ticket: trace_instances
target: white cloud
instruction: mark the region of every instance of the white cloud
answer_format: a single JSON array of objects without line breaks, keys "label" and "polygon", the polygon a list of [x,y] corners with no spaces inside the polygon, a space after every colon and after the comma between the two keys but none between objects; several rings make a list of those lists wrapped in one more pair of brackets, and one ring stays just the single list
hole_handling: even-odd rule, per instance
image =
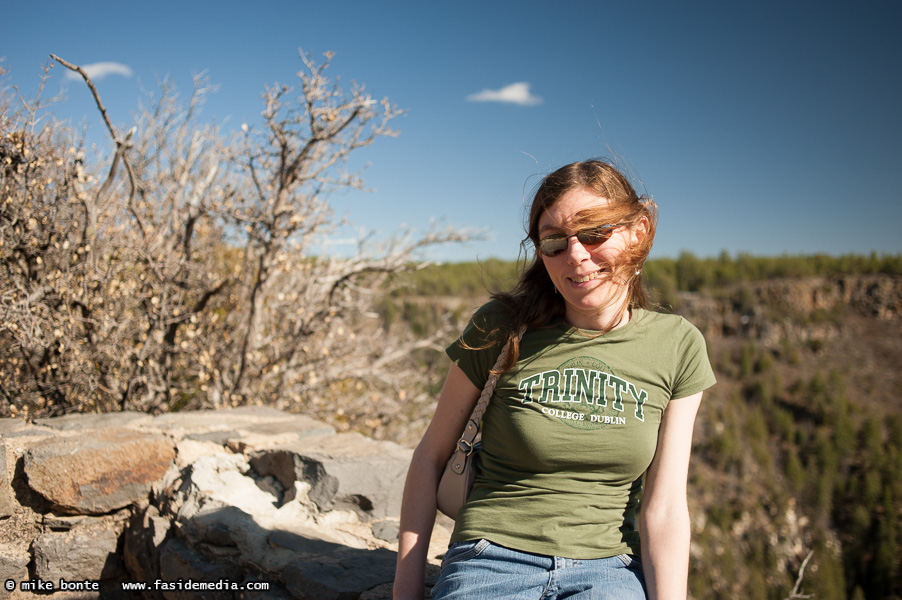
[{"label": "white cloud", "polygon": [[[114,62],[100,62],[80,66],[88,75],[92,80],[97,81],[109,75],[121,75],[127,77],[131,77],[133,73],[131,68],[125,64]],[[81,75],[73,71],[68,71],[66,75],[67,79],[81,79]]]},{"label": "white cloud", "polygon": [[543,102],[542,98],[532,95],[530,91],[530,84],[526,82],[518,82],[504,87],[498,90],[487,90],[467,96],[466,100],[474,102],[497,102],[514,104],[525,106],[541,104]]}]

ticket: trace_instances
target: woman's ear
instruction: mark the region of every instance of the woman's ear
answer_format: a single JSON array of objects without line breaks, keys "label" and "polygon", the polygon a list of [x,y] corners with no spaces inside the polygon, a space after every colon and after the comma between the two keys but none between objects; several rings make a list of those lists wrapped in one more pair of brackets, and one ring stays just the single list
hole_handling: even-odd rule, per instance
[{"label": "woman's ear", "polygon": [[649,223],[648,217],[644,216],[630,228],[631,241],[633,245],[637,245],[642,242],[648,233]]}]

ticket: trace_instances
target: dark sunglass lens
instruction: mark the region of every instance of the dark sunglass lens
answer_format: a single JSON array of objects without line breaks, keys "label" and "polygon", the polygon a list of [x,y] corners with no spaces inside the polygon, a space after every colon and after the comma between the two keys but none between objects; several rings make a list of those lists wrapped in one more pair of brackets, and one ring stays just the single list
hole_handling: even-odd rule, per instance
[{"label": "dark sunglass lens", "polygon": [[596,245],[604,243],[610,237],[611,231],[610,229],[595,229],[589,230],[581,231],[576,235],[581,244],[590,245]]},{"label": "dark sunglass lens", "polygon": [[568,239],[563,236],[550,236],[541,240],[539,246],[542,253],[549,257],[554,256],[565,250],[568,244]]}]

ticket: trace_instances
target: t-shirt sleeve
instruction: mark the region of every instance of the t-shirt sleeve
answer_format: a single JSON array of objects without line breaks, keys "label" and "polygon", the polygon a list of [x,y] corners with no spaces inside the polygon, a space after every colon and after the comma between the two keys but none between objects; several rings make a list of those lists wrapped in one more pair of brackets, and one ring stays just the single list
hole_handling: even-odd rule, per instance
[{"label": "t-shirt sleeve", "polygon": [[497,358],[501,346],[501,342],[490,343],[488,336],[500,318],[497,306],[493,301],[478,309],[465,328],[461,336],[446,348],[446,354],[464,372],[474,385],[482,389]]},{"label": "t-shirt sleeve", "polygon": [[708,357],[706,343],[702,333],[693,325],[684,319],[680,319],[682,327],[685,331],[681,337],[680,349],[677,355],[676,376],[672,390],[672,398],[676,399],[690,396],[707,389],[716,383],[716,379]]}]

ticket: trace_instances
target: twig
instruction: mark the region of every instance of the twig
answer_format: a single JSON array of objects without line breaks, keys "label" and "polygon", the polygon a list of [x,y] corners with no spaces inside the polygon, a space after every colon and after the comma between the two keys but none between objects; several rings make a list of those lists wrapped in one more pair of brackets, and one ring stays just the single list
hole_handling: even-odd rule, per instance
[{"label": "twig", "polygon": [[116,154],[113,160],[108,178],[98,194],[98,201],[102,198],[102,194],[105,194],[108,188],[108,183],[112,181],[118,160],[121,159],[126,169],[130,184],[130,192],[128,200],[129,209],[143,235],[147,236],[142,221],[134,206],[134,201],[137,190],[137,184],[133,169],[125,151],[130,145],[131,137],[135,130],[133,129],[128,132],[124,140],[118,137],[115,130],[108,117],[106,109],[92,80],[85,70],[51,53],[50,57],[67,68],[81,75],[91,91],[97,106],[103,118],[105,124],[111,136],[117,147]]},{"label": "twig", "polygon": [[51,53],[50,57],[67,68],[80,74],[87,84],[93,95],[96,103],[103,117],[105,123],[110,133],[114,140],[118,141],[115,131],[109,119],[105,108],[100,99],[98,91],[87,73],[81,67],[68,62]]},{"label": "twig", "polygon": [[813,550],[810,550],[801,565],[799,571],[794,587],[790,594],[785,600],[804,599],[809,599],[815,596],[812,594],[801,594],[799,593],[804,575],[804,572],[809,562],[813,555]]}]

